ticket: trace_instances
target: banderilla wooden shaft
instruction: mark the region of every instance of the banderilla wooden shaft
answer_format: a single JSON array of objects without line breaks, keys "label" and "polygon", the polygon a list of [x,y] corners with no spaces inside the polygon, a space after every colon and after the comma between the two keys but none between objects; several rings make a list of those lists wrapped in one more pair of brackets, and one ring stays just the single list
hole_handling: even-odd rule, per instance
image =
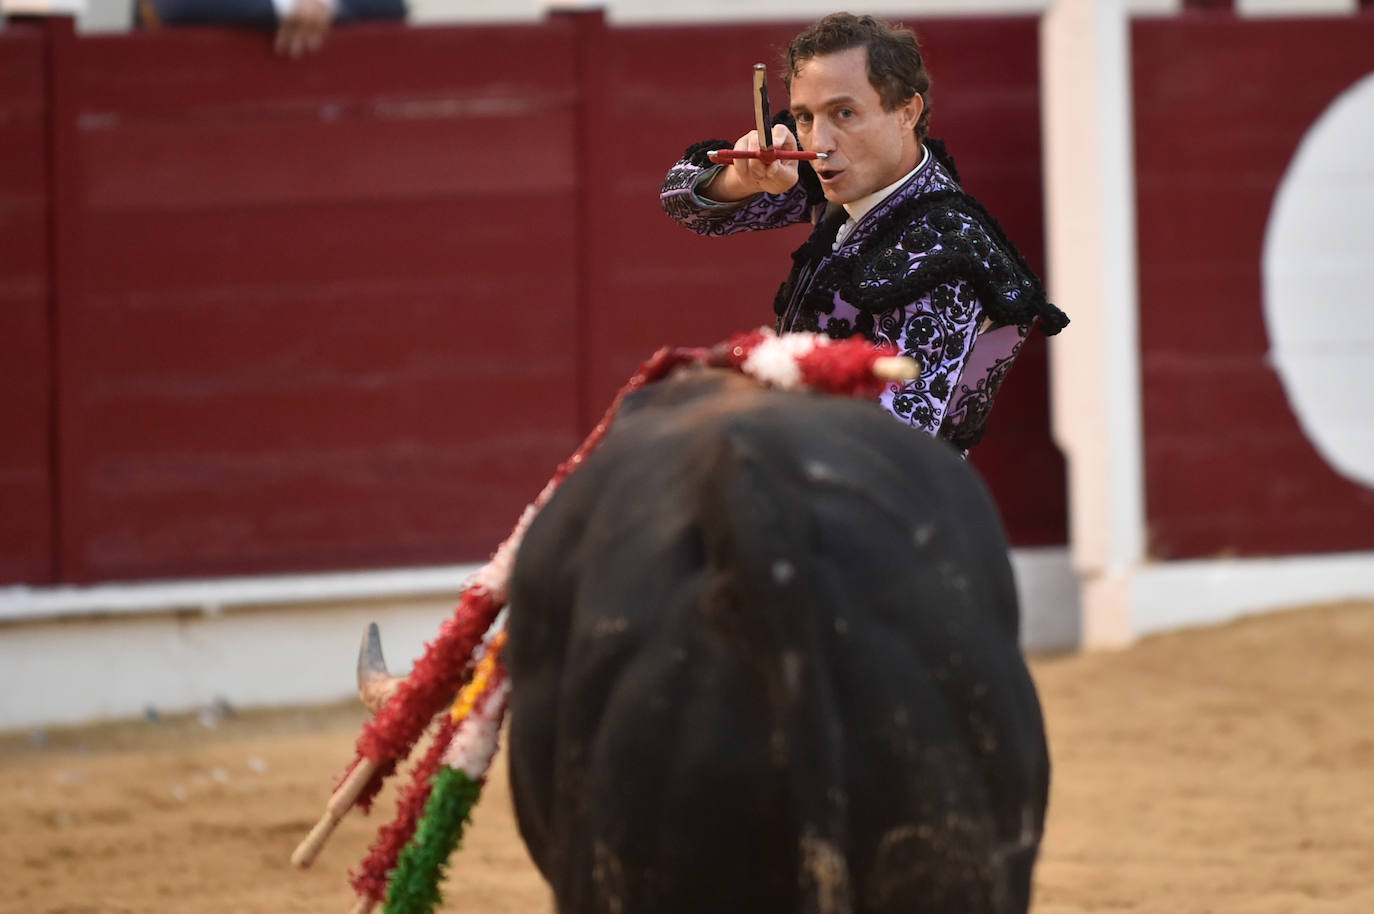
[{"label": "banderilla wooden shaft", "polygon": [[379,767],[377,762],[364,757],[327,802],[324,814],[292,854],[291,863],[298,868],[306,868],[311,864],[343,817],[352,807],[358,797]]}]

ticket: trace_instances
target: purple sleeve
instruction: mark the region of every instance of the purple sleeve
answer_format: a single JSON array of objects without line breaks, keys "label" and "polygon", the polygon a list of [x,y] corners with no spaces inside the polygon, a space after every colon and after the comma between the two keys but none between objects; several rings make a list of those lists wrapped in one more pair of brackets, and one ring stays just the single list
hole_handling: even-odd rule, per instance
[{"label": "purple sleeve", "polygon": [[713,203],[702,198],[696,191],[722,166],[701,167],[681,160],[669,171],[661,192],[661,203],[665,211],[674,221],[696,233],[704,235],[724,235],[747,231],[776,228],[810,221],[812,212],[800,183],[784,194],[762,194],[734,203]]},{"label": "purple sleeve", "polygon": [[902,421],[966,449],[978,441],[996,395],[1031,327],[1018,325],[988,325],[981,302],[971,288],[961,280],[937,286],[929,295],[894,313],[900,318],[878,321],[880,335],[894,343],[905,354],[917,359],[922,367],[920,377],[904,385],[893,385],[880,396],[880,403]]},{"label": "purple sleeve", "polygon": [[965,447],[971,446],[979,440],[994,400],[1029,330],[1029,325],[1008,324],[989,328],[976,337],[947,407],[941,429],[941,436]]}]

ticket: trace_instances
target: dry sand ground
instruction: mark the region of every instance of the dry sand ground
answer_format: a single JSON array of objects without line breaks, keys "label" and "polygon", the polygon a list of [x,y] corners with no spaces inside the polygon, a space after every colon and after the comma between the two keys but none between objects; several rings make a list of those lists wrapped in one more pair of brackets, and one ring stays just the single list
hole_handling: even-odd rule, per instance
[{"label": "dry sand ground", "polygon": [[[1219,628],[1152,638],[1123,653],[1040,658],[1033,665],[1046,711],[1055,766],[1049,826],[1037,878],[1036,914],[1149,911],[1164,914],[1359,914],[1374,913],[1374,603],[1278,614]],[[349,817],[312,870],[294,871],[287,857],[318,815],[333,778],[349,760],[361,713],[350,707],[236,715],[210,728],[198,718],[53,731],[38,743],[28,734],[0,734],[0,911],[31,914],[347,912],[352,902],[344,877],[394,807],[386,794],[371,818]],[[464,850],[455,858],[446,910],[487,914],[544,914],[550,902],[514,831],[503,769],[493,776]]]}]

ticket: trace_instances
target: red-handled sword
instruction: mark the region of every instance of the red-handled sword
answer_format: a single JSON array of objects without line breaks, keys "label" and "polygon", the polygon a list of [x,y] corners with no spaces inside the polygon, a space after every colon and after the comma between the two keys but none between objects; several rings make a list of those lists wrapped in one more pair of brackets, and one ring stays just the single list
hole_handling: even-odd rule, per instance
[{"label": "red-handled sword", "polygon": [[741,159],[757,159],[767,164],[779,159],[788,160],[814,160],[827,158],[827,154],[808,151],[775,149],[772,142],[771,123],[765,65],[757,62],[753,70],[755,120],[760,147],[758,151],[727,149],[715,150],[707,154],[713,163],[722,164]]}]

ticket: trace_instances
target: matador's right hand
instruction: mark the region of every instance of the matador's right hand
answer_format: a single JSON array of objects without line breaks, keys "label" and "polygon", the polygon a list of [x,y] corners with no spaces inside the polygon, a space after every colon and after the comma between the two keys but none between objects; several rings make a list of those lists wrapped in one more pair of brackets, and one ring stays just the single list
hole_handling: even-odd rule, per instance
[{"label": "matador's right hand", "polygon": [[[789,191],[798,181],[798,161],[777,159],[768,164],[758,159],[737,159],[722,169],[705,189],[705,195],[711,199],[726,202],[744,199],[758,193],[780,194]],[[772,128],[773,146],[780,150],[795,150],[799,148],[796,138],[785,125],[775,124]],[[736,141],[734,148],[738,150],[758,151],[760,146],[757,130],[751,130]]]}]

